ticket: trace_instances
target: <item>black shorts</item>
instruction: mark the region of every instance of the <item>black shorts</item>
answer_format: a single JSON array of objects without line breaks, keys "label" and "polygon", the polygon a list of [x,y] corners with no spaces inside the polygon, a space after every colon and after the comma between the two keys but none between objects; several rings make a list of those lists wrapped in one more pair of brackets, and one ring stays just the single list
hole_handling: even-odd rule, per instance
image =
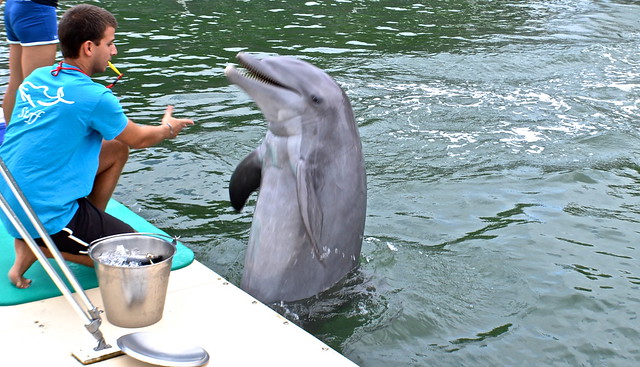
[{"label": "black shorts", "polygon": [[[115,234],[135,232],[133,228],[124,222],[97,208],[86,198],[78,199],[79,208],[71,220],[66,227],[72,231],[73,236],[78,238],[88,244],[97,239]],[[69,233],[64,230],[50,236],[59,251],[74,254],[78,254],[82,251],[87,251],[87,247],[70,238]],[[45,246],[44,241],[40,238],[34,239],[39,246]]]}]

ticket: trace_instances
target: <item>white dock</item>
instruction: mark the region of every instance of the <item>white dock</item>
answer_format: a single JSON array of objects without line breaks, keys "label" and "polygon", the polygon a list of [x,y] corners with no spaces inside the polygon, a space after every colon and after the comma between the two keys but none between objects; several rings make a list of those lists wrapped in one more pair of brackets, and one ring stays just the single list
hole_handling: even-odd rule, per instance
[{"label": "white dock", "polygon": [[[208,366],[356,366],[355,364],[316,338],[267,307],[195,260],[190,266],[171,272],[163,318],[160,322],[145,328],[132,329],[122,328],[111,325],[103,314],[103,322],[100,328],[108,343],[117,349],[116,338],[137,331],[164,332],[179,343],[188,342],[203,347],[210,355]],[[0,306],[0,339],[2,343],[0,350],[0,366],[57,366],[72,367],[83,365],[71,354],[82,349],[91,350],[98,343],[85,328],[82,319],[72,309],[64,297],[59,297],[13,306]],[[128,366],[151,366],[126,355],[121,355],[89,365],[94,367]],[[93,304],[100,309],[104,310],[99,288],[85,291]]]}]

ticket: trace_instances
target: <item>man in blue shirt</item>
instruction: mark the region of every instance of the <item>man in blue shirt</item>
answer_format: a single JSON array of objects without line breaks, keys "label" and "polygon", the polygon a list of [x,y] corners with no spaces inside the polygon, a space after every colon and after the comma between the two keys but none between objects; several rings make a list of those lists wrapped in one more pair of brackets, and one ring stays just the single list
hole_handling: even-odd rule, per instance
[{"label": "man in blue shirt", "polygon": [[[172,118],[172,107],[168,106],[160,125],[137,125],[126,117],[119,102],[109,89],[91,80],[91,75],[105,71],[110,60],[117,52],[114,42],[117,22],[111,13],[99,7],[84,4],[73,7],[64,14],[59,23],[58,32],[63,61],[53,66],[36,69],[19,87],[13,114],[0,150],[0,155],[41,221],[65,259],[89,266],[93,265],[90,257],[79,252],[87,249],[69,237],[65,228],[70,229],[74,236],[88,243],[98,238],[118,233],[133,232],[131,227],[104,212],[128,157],[129,148],[144,148],[175,137],[185,127],[193,124],[193,120]],[[15,238],[16,259],[8,275],[15,287],[27,288],[32,280],[24,278],[24,273],[37,259],[2,212],[1,218],[10,234]],[[6,184],[2,183],[0,190],[40,246],[45,246],[11,194]],[[41,247],[46,256],[51,256],[46,247]]]}]

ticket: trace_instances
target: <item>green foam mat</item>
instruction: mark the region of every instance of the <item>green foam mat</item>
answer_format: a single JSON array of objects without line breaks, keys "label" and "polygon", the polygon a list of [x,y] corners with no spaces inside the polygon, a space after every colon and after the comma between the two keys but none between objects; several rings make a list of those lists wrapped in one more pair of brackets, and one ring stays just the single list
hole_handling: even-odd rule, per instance
[{"label": "green foam mat", "polygon": [[[9,280],[7,274],[15,259],[14,240],[0,223],[0,306],[14,305],[36,301],[61,295],[61,294],[38,260],[25,274],[25,278],[32,279],[31,287],[24,289],[19,289],[13,286]],[[158,233],[166,234],[119,202],[111,200],[107,207],[107,212],[129,224],[138,232]],[[98,287],[98,281],[94,269],[84,266],[67,262],[70,268],[84,290]],[[172,270],[180,269],[190,264],[194,259],[194,252],[182,244],[178,243],[177,250],[172,261]],[[58,265],[53,259],[48,259],[63,280],[65,278]],[[68,282],[67,287],[72,290]]]}]

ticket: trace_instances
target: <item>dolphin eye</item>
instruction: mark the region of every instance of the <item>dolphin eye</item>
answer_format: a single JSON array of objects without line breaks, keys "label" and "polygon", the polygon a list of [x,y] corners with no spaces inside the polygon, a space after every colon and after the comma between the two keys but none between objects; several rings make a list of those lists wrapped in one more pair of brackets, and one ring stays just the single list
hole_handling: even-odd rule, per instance
[{"label": "dolphin eye", "polygon": [[315,95],[311,95],[311,100],[316,104],[321,104],[323,102],[321,98]]}]

